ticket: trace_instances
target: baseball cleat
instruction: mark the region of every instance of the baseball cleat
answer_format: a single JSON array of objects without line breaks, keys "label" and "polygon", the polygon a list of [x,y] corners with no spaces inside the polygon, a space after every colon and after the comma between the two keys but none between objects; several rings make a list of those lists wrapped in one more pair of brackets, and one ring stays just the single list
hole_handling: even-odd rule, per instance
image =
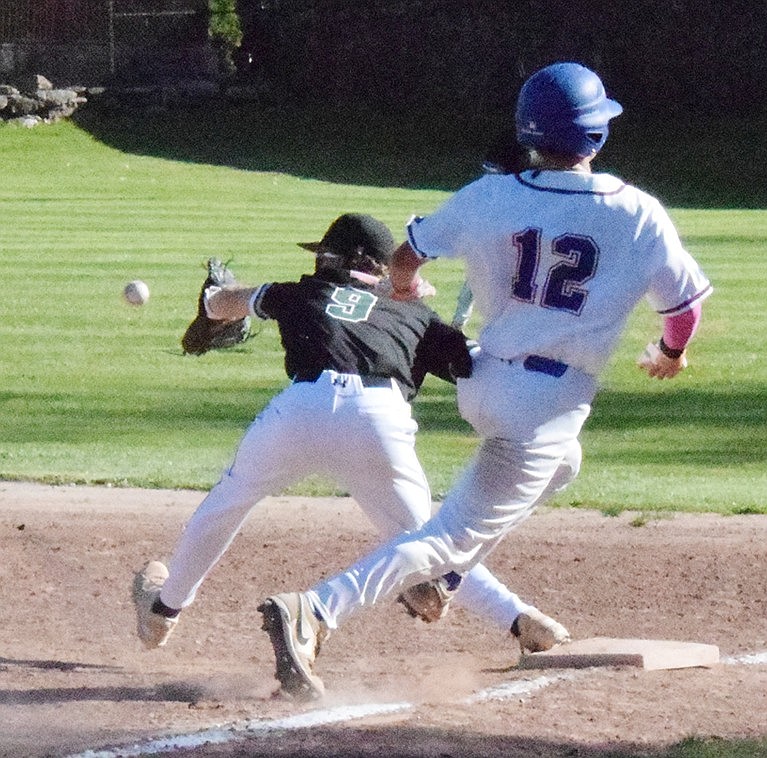
[{"label": "baseball cleat", "polygon": [[526,611],[519,614],[513,623],[511,629],[512,634],[518,639],[521,650],[531,652],[540,652],[548,650],[556,645],[565,643],[570,641],[570,634],[566,628],[534,607],[531,607]]},{"label": "baseball cleat", "polygon": [[450,602],[457,591],[461,580],[461,576],[454,572],[450,573],[434,579],[414,585],[406,589],[398,596],[397,601],[401,603],[412,617],[419,618],[426,623],[430,623],[440,620],[447,614]]},{"label": "baseball cleat", "polygon": [[156,561],[148,562],[143,570],[135,575],[133,585],[133,601],[136,609],[138,636],[148,649],[164,646],[178,621],[177,617],[170,618],[157,613],[152,610],[155,601],[159,599],[161,589],[168,576],[168,571],[163,563]]},{"label": "baseball cleat", "polygon": [[275,678],[280,682],[283,692],[291,697],[302,700],[310,700],[322,697],[325,690],[322,680],[314,674],[312,668],[321,644],[329,634],[326,626],[316,618],[311,605],[305,595],[297,592],[274,595],[268,598],[258,608],[263,618],[262,628],[268,632],[275,653],[276,665]]}]

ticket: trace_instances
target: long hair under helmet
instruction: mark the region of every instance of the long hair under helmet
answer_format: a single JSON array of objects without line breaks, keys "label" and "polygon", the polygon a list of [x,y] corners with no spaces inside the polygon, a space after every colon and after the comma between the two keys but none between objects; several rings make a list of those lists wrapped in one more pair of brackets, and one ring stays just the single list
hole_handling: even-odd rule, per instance
[{"label": "long hair under helmet", "polygon": [[517,138],[520,144],[538,150],[544,150],[562,155],[584,157],[601,150],[609,134],[608,121],[622,113],[623,109],[619,103],[607,97],[602,81],[596,73],[578,63],[570,62],[561,62],[544,67],[529,77],[520,90],[516,110]]}]

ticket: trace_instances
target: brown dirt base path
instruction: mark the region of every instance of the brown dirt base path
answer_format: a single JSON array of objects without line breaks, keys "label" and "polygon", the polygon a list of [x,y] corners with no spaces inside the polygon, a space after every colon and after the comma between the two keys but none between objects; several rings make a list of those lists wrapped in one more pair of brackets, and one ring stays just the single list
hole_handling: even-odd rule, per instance
[{"label": "brown dirt base path", "polygon": [[0,756],[110,756],[160,754],[211,756],[417,756],[428,758],[499,756],[597,756],[623,749],[646,755],[689,737],[757,737],[767,735],[767,516],[675,516],[633,525],[634,513],[611,518],[586,510],[540,510],[494,552],[487,564],[518,593],[564,623],[577,639],[597,636],[678,640],[719,645],[723,662],[714,667],[652,672],[623,666],[546,672],[514,669],[519,650],[510,636],[457,608],[440,624],[427,625],[407,617],[398,604],[388,603],[353,618],[326,643],[316,666],[329,691],[324,701],[301,705],[275,697],[274,659],[255,607],[269,593],[304,588],[373,545],[376,537],[359,509],[348,499],[272,498],[255,510],[163,650],[145,651],[137,640],[129,588],[133,573],[148,559],[168,557],[182,526],[203,496],[197,492],[48,486],[0,482]]}]

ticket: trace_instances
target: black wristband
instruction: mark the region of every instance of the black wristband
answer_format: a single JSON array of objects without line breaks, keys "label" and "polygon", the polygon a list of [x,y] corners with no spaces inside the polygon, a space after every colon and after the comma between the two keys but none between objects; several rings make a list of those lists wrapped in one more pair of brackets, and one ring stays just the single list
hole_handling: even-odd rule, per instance
[{"label": "black wristband", "polygon": [[685,348],[679,349],[674,349],[667,346],[664,341],[662,336],[659,341],[658,346],[661,352],[667,357],[671,359],[677,359],[682,356],[685,351]]}]

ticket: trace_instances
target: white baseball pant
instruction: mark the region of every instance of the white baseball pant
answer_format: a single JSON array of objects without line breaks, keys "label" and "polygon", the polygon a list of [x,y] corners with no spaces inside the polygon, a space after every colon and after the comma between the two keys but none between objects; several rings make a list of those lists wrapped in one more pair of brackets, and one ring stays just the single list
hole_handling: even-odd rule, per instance
[{"label": "white baseball pant", "polygon": [[345,571],[315,586],[308,594],[320,614],[331,629],[359,607],[372,604],[389,593],[452,570],[464,574],[494,548],[502,537],[530,516],[534,509],[576,477],[582,459],[578,435],[589,413],[597,380],[570,367],[560,378],[524,368],[521,361],[503,361],[483,352],[476,360],[472,378],[459,381],[459,405],[462,413],[484,439],[475,457],[434,517],[417,531],[401,535],[369,554]]}]

